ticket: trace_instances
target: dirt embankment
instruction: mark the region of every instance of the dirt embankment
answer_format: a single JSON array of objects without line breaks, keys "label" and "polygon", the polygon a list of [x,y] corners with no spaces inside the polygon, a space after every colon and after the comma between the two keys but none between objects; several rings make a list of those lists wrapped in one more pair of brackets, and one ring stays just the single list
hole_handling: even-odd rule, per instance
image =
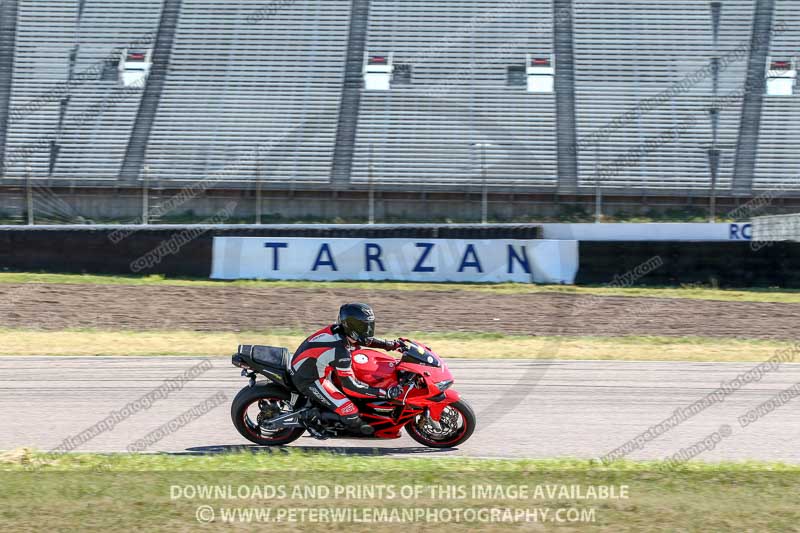
[{"label": "dirt embankment", "polygon": [[628,335],[695,336],[788,339],[797,338],[800,313],[800,304],[704,301],[700,300],[582,296],[565,294],[496,294],[474,291],[397,291],[377,290],[210,287],[35,284],[15,285],[0,285],[0,327],[50,329],[86,328],[140,330],[184,329],[214,331],[288,329],[308,331],[333,321],[339,305],[347,301],[364,301],[374,306],[379,322],[377,331],[484,332],[536,335],[584,335],[613,336]]}]

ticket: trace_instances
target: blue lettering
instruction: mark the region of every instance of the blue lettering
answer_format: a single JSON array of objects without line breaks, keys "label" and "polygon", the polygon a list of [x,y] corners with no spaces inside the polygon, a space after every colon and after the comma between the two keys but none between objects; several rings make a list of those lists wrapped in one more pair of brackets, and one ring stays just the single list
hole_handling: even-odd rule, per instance
[{"label": "blue lettering", "polygon": [[279,249],[284,248],[288,248],[288,243],[276,243],[268,242],[264,244],[264,248],[272,249],[273,253],[272,257],[273,259],[272,264],[273,262],[272,270],[275,271],[279,270]]},{"label": "blue lettering", "polygon": [[[324,266],[329,266],[334,271],[338,271],[338,270],[334,261],[328,244],[324,242],[321,246],[314,264],[311,271],[316,271],[319,267]],[[322,259],[323,254],[326,254],[327,260]]]},{"label": "blue lettering", "polygon": [[[459,268],[457,272],[463,272],[465,268],[476,268],[480,273],[484,272],[481,266],[473,244],[469,244],[466,249]],[[473,260],[467,261],[468,256],[472,256]]]},{"label": "blue lettering", "polygon": [[730,224],[729,227],[730,232],[729,239],[734,240],[738,240],[739,236],[738,232],[739,228],[737,224]]},{"label": "blue lettering", "polygon": [[434,243],[415,243],[416,247],[424,249],[423,253],[414,267],[412,272],[434,272],[436,268],[429,266],[421,266],[428,256],[435,245]]},{"label": "blue lettering", "polygon": [[741,226],[741,234],[745,240],[752,240],[752,224],[748,223]]},{"label": "blue lettering", "polygon": [[525,273],[530,274],[531,272],[527,253],[526,246],[521,247],[522,258],[517,254],[513,245],[509,244],[508,247],[508,266],[507,273],[514,273],[514,261],[518,262],[522,267]]},{"label": "blue lettering", "polygon": [[365,247],[365,251],[366,271],[368,272],[372,271],[372,263],[376,262],[380,271],[385,272],[384,266],[380,257],[382,253],[382,249],[378,244],[374,243],[366,243]]}]

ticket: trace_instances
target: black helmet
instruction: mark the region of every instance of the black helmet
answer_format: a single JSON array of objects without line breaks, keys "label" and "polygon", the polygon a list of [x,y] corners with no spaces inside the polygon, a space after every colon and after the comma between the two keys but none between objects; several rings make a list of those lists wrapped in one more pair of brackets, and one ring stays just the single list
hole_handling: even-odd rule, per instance
[{"label": "black helmet", "polygon": [[375,326],[375,318],[373,310],[369,305],[361,303],[350,303],[341,306],[339,312],[338,319],[338,323],[345,335],[361,344],[367,343],[374,336]]}]

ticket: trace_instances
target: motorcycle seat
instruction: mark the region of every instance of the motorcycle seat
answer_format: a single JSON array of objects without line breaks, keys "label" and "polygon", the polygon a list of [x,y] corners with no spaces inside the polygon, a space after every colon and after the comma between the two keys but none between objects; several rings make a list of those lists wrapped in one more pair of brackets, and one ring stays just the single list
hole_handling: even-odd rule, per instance
[{"label": "motorcycle seat", "polygon": [[289,366],[289,350],[284,347],[278,347],[259,345],[239,345],[238,354],[251,359],[255,362],[265,366],[286,370]]}]

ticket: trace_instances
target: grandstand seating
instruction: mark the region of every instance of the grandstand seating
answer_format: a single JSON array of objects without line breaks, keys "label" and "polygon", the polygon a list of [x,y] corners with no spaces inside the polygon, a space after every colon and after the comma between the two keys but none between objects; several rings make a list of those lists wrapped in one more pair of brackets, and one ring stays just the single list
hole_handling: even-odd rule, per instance
[{"label": "grandstand seating", "polygon": [[[280,10],[259,12],[263,5],[253,2],[185,0],[182,5],[165,83],[149,139],[144,163],[152,180],[199,179],[222,170],[259,147],[259,166],[254,157],[224,176],[229,179],[253,180],[261,168],[264,179],[327,181],[331,163],[349,15],[349,2],[338,0],[310,0],[286,4]],[[117,82],[116,71],[73,87],[64,117],[59,118],[61,105],[59,98],[46,98],[49,91],[66,82],[70,71],[69,56],[77,38],[80,48],[72,71],[81,74],[119,48],[157,31],[162,2],[154,0],[119,2],[85,0],[80,18],[75,0],[22,0],[20,8],[12,103],[22,116],[10,129],[5,177],[23,177],[30,166],[33,177],[117,180],[143,92],[124,88]],[[42,98],[46,101],[35,113],[25,113],[24,105]],[[60,147],[51,173],[51,140]],[[35,150],[24,149],[35,144],[40,146]]]},{"label": "grandstand seating", "polygon": [[363,183],[372,176],[375,183],[432,183],[452,185],[482,181],[483,171],[493,184],[555,186],[555,116],[553,95],[527,93],[524,86],[507,86],[507,66],[525,66],[526,53],[552,54],[552,1],[508,2],[485,0],[440,2],[372,0],[366,52],[393,54],[394,65],[410,65],[411,84],[393,86],[391,91],[368,91],[362,95],[352,180]]},{"label": "grandstand seating", "polygon": [[[754,184],[755,190],[778,189],[797,190],[800,186],[800,114],[800,95],[789,96],[769,97],[764,100],[761,124],[761,131],[758,148]],[[800,14],[795,3],[789,2],[777,2],[774,20],[784,22],[785,30],[775,34],[770,52],[773,58],[791,58],[796,62],[800,61]]]},{"label": "grandstand seating", "polygon": [[[266,181],[328,182],[332,160],[347,40],[350,2],[341,0],[304,0],[276,2],[276,9],[263,8],[271,4],[247,1],[184,0],[176,33],[166,83],[147,149],[146,163],[152,176],[161,179],[196,179],[226,170],[224,179],[254,180],[257,176]],[[260,164],[255,164],[255,147]],[[237,167],[236,162],[242,159],[245,163]]]},{"label": "grandstand seating", "polygon": [[[711,124],[707,111],[712,101],[712,78],[708,76],[649,110],[639,113],[600,134],[616,118],[636,108],[643,99],[656,97],[707,65],[714,52],[709,3],[690,0],[639,0],[608,3],[595,0],[576,0],[575,7],[576,120],[578,124],[580,181],[582,185],[594,185],[597,176],[602,186],[613,188],[686,189],[711,187],[706,150],[712,141]],[[742,43],[749,43],[753,4],[752,0],[726,0],[723,4],[717,54],[724,56]],[[733,155],[738,128],[741,104],[739,100],[721,110],[718,141],[722,152],[718,186],[721,191],[730,187]],[[746,54],[720,72],[718,94],[723,96],[733,93],[743,85],[747,58]],[[644,155],[640,157],[632,154],[643,147]]]},{"label": "grandstand seating", "polygon": [[[24,177],[29,170],[35,178],[98,180],[116,181],[140,99],[140,90],[126,90],[117,83],[116,63],[107,59],[114,57],[115,51],[133,42],[147,43],[158,22],[161,2],[150,0],[108,1],[20,0],[19,10],[6,160],[6,177]],[[67,100],[62,87],[70,81]]]},{"label": "grandstand seating", "polygon": [[[767,0],[723,0],[717,43],[713,41],[710,3],[691,0],[437,0],[126,0],[12,0],[0,12],[0,29],[16,33],[13,43],[0,37],[0,66],[13,63],[10,91],[0,86],[1,125],[6,124],[3,177],[10,184],[28,176],[51,184],[131,186],[146,178],[164,185],[213,177],[232,187],[251,187],[256,180],[271,185],[322,189],[356,187],[471,190],[482,185],[538,192],[559,192],[559,180],[569,180],[588,192],[598,187],[625,194],[661,194],[702,193],[710,189],[707,149],[711,146],[712,77],[705,76],[644,112],[636,111],[641,101],[657,97],[709,64],[711,56],[724,56],[750,43],[756,5]],[[753,186],[754,191],[786,186],[800,194],[799,96],[764,97]],[[748,72],[748,55],[738,55],[720,74],[717,92],[722,102],[716,147],[722,151],[717,190],[730,194],[743,107],[741,98],[725,98],[740,91]],[[525,64],[527,54],[554,58],[554,5],[570,5],[573,23],[570,52],[555,59],[574,65],[574,86],[559,78],[560,94],[529,92],[513,78]],[[117,78],[115,53],[136,42],[158,43],[147,88],[123,87]],[[778,0],[773,19],[787,28],[772,39],[771,54],[794,57],[800,34],[800,15],[791,1]],[[362,55],[390,55],[397,75],[389,91],[365,91],[359,86]],[[561,131],[574,128],[578,153],[565,153]],[[565,157],[577,159],[577,176],[565,176]],[[634,112],[619,124],[613,120]]]}]

